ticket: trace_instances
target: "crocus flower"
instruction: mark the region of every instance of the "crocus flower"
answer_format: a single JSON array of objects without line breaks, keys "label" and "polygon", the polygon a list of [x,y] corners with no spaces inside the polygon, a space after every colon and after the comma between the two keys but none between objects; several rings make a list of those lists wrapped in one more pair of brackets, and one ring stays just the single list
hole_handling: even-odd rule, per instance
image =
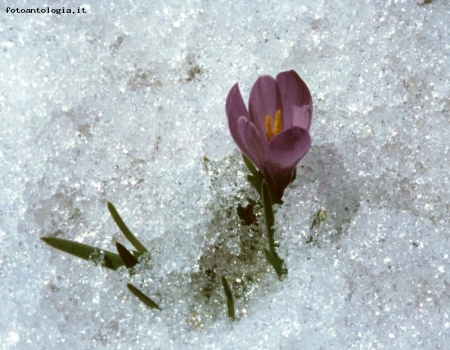
[{"label": "crocus flower", "polygon": [[310,90],[294,70],[279,73],[275,79],[267,75],[259,77],[251,89],[249,100],[249,109],[246,108],[237,83],[231,88],[226,101],[226,112],[232,137],[242,152],[260,171],[276,199],[280,201],[285,189],[290,183],[296,166],[309,150],[311,146],[311,139],[309,133],[312,117],[313,105]]}]

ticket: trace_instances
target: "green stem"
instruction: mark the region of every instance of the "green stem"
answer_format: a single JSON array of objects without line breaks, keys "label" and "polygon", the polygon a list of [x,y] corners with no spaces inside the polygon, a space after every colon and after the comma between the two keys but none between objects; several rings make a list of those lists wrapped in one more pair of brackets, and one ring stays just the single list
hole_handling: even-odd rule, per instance
[{"label": "green stem", "polygon": [[263,207],[266,226],[266,230],[268,239],[269,246],[269,250],[272,254],[275,250],[274,231],[274,216],[269,189],[265,180],[263,180],[261,193],[262,195],[262,201]]},{"label": "green stem", "polygon": [[261,189],[262,201],[265,219],[267,236],[268,240],[269,249],[264,249],[265,257],[268,262],[274,269],[277,274],[278,278],[281,280],[283,276],[287,274],[287,269],[283,267],[284,263],[284,260],[280,258],[276,251],[274,224],[275,222],[270,191],[265,180],[263,180]]}]

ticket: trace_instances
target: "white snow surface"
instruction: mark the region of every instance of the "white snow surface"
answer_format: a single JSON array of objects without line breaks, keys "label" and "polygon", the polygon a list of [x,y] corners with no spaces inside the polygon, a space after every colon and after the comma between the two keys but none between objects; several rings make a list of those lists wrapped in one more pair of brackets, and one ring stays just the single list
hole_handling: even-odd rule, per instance
[{"label": "white snow surface", "polygon": [[[449,1],[445,0],[305,1],[218,1],[202,0],[103,1],[49,2],[3,1],[0,16],[0,224],[0,349],[448,349],[450,342],[450,175]],[[258,198],[245,179],[247,171],[230,135],[224,108],[226,94],[237,81],[246,101],[256,77],[295,69],[313,92],[312,149],[298,166],[296,181],[286,189],[283,206],[276,206],[276,229],[280,255],[290,271],[283,281],[278,280],[251,235],[259,229],[244,227],[236,213],[237,204],[247,205],[246,197]],[[50,236],[74,240],[113,251],[116,240],[130,247],[107,212],[106,201],[112,201],[130,228],[150,251],[151,261],[147,269],[130,278],[125,271],[113,272],[48,247],[38,237]],[[6,8],[37,8],[85,8],[86,14],[44,14],[6,13]],[[236,297],[237,321],[227,318],[225,298],[219,277],[226,276]],[[148,309],[126,289],[130,281],[160,304],[162,311]],[[327,212],[326,220],[311,230],[312,223],[319,208]]]}]

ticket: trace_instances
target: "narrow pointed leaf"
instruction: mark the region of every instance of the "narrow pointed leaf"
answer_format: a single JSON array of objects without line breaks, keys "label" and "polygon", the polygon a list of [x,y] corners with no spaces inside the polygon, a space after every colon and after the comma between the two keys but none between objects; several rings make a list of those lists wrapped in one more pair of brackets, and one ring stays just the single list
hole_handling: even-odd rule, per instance
[{"label": "narrow pointed leaf", "polygon": [[147,250],[128,228],[113,205],[112,203],[108,202],[108,208],[115,222],[119,228],[131,244],[136,248],[138,252],[142,254],[146,252],[147,252]]},{"label": "narrow pointed leaf", "polygon": [[295,168],[292,175],[290,183],[291,181],[291,183],[294,182],[297,176],[297,168]]},{"label": "narrow pointed leaf", "polygon": [[132,250],[132,255],[133,253],[134,257],[138,259],[139,257],[143,255],[143,254],[135,250]]},{"label": "narrow pointed leaf", "polygon": [[243,154],[242,154],[244,162],[246,165],[251,174],[257,178],[261,178],[262,180],[262,176],[261,174],[250,160]]},{"label": "narrow pointed leaf", "polygon": [[234,298],[228,283],[224,275],[221,279],[222,284],[225,294],[227,301],[227,305],[228,315],[230,319],[234,321],[235,317]]},{"label": "narrow pointed leaf", "polygon": [[147,306],[150,308],[161,310],[161,309],[157,303],[156,303],[150,298],[143,293],[137,288],[131,284],[127,284],[127,287],[131,292],[134,295],[142,302]]},{"label": "narrow pointed leaf", "polygon": [[101,263],[103,267],[115,270],[124,264],[120,256],[114,253],[80,243],[58,238],[50,237],[41,237],[41,240],[54,248],[82,259],[92,261],[95,259],[93,257],[101,252],[103,253],[104,258]]},{"label": "narrow pointed leaf", "polygon": [[261,197],[261,192],[262,180],[252,175],[248,175],[247,178],[247,179],[250,183],[256,190]]},{"label": "narrow pointed leaf", "polygon": [[127,268],[133,268],[138,262],[137,258],[124,246],[118,242],[116,242],[116,247],[119,254],[124,263]]},{"label": "narrow pointed leaf", "polygon": [[280,281],[283,277],[283,276],[287,274],[287,269],[283,267],[284,261],[278,256],[276,252],[271,253],[268,249],[264,249],[264,253],[267,261],[274,269]]},{"label": "narrow pointed leaf", "polygon": [[268,239],[269,246],[269,250],[273,253],[275,249],[274,236],[274,216],[271,202],[270,193],[267,183],[263,179],[261,191],[263,208],[266,226],[266,230]]}]

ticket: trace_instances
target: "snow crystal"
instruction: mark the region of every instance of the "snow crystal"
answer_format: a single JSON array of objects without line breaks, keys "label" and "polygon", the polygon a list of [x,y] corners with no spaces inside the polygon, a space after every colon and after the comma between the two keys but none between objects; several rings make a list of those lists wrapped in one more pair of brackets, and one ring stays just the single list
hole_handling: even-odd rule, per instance
[{"label": "snow crystal", "polygon": [[[6,12],[6,7],[25,9],[32,5],[22,0],[2,7],[0,33],[1,61],[0,84],[0,281],[0,337],[4,349],[378,349],[438,349],[449,343],[449,206],[450,192],[448,127],[450,110],[448,8],[446,1],[299,1],[278,2],[184,1],[87,1],[75,5],[86,9],[86,14],[30,14]],[[224,109],[226,94],[236,81],[246,99],[257,76],[295,69],[311,89],[314,102],[311,150],[298,166],[297,180],[287,188],[283,206],[276,206],[276,237],[290,273],[281,283],[261,254],[265,245],[260,204],[254,204],[255,222],[246,227],[235,211],[257,197],[245,179],[247,171],[230,136]],[[65,238],[113,251],[115,242],[127,243],[108,213],[106,202],[113,202],[127,224],[149,250],[151,260],[133,276],[104,269],[49,248],[38,239],[43,236]],[[237,322],[227,319],[225,297],[219,280],[226,275],[235,296]],[[146,309],[125,287],[131,281],[160,304],[162,311]],[[67,9],[69,5],[53,1],[32,6]]]}]

